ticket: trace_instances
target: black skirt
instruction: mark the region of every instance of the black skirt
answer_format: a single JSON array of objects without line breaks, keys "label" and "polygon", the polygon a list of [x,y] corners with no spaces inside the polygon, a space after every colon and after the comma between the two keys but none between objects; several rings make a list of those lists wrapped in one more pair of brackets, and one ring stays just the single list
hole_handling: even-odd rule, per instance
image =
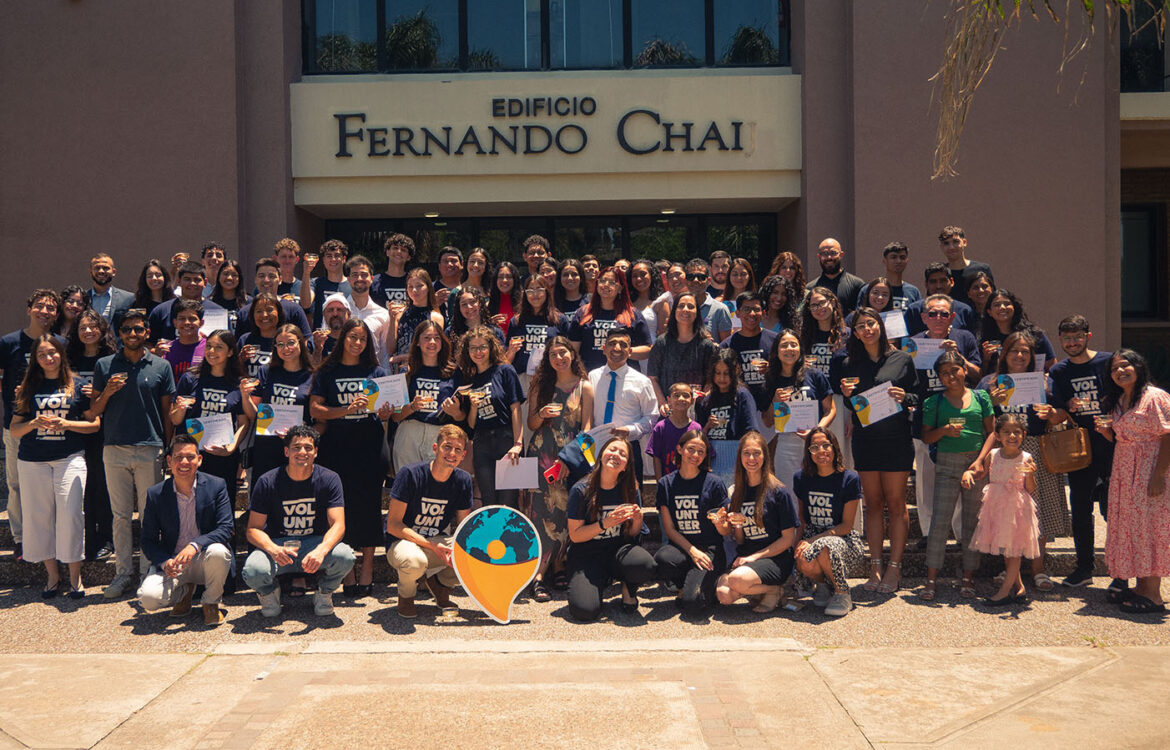
[{"label": "black skirt", "polygon": [[368,419],[348,425],[342,420],[331,420],[321,440],[318,462],[339,474],[343,488],[346,531],[343,541],[355,548],[378,546],[384,544],[384,526],[382,512],[382,495],[387,467],[383,426],[377,421]]},{"label": "black skirt", "polygon": [[854,426],[851,444],[855,471],[883,471],[890,472],[911,471],[915,457],[913,443],[907,427],[905,435],[892,436],[887,434],[877,438],[868,437],[863,429]]}]

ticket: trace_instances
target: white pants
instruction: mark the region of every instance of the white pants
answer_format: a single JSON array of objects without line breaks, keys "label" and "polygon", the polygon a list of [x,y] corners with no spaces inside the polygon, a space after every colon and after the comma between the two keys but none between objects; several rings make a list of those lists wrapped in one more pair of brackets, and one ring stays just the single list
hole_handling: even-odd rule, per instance
[{"label": "white pants", "polygon": [[231,551],[224,544],[214,543],[196,555],[177,578],[169,578],[156,566],[152,566],[138,589],[137,595],[143,608],[147,611],[154,611],[175,604],[175,596],[180,587],[185,584],[203,584],[205,588],[202,600],[202,604],[218,604],[222,598],[224,586],[230,571],[231,559]]},{"label": "white pants", "polygon": [[408,419],[398,424],[394,435],[393,450],[393,459],[395,470],[400,471],[407,465],[424,461],[430,462],[434,459],[433,445],[437,439],[439,431],[439,426],[424,423],[416,420]]},{"label": "white pants", "polygon": [[[145,506],[147,490],[152,486],[162,481],[160,461],[161,449],[153,446],[124,446],[106,445],[103,452],[103,461],[113,517],[112,526],[117,575],[129,575],[131,570],[134,542],[132,531],[132,517],[136,506],[141,519]],[[140,556],[140,573],[145,575],[150,563],[145,556]]]},{"label": "white pants", "polygon": [[83,504],[86,470],[83,451],[62,459],[40,462],[18,461],[24,516],[27,521],[23,543],[24,560],[32,563],[55,560],[67,563],[81,562],[84,557],[84,521]]},{"label": "white pants", "polygon": [[[934,502],[935,474],[935,463],[930,457],[929,446],[919,439],[914,439],[915,455],[915,486],[916,504],[920,527],[924,537],[929,535]],[[955,502],[951,526],[956,540],[962,540],[961,503]]]},{"label": "white pants", "polygon": [[782,433],[777,435],[774,462],[774,474],[787,487],[791,489],[794,475],[802,466],[804,451],[804,439],[794,433]]},{"label": "white pants", "polygon": [[18,452],[19,440],[13,436],[10,430],[4,430],[3,441],[5,449],[5,466],[8,495],[7,507],[9,516],[10,528],[16,543],[20,544],[23,538],[22,529],[22,511],[18,463]]}]

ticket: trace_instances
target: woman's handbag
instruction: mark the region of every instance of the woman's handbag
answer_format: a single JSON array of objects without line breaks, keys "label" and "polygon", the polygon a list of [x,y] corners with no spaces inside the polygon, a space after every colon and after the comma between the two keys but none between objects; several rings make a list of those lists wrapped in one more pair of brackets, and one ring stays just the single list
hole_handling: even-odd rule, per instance
[{"label": "woman's handbag", "polygon": [[1040,436],[1041,457],[1046,468],[1052,474],[1066,473],[1086,468],[1090,465],[1092,456],[1088,430],[1080,426],[1060,430],[1050,431]]}]

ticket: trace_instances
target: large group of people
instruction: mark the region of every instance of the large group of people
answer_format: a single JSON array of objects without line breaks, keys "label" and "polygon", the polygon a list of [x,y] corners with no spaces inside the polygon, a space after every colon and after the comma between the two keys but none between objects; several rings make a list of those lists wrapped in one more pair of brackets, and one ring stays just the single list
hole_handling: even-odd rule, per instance
[{"label": "large group of people", "polygon": [[[569,617],[587,621],[601,617],[605,590],[618,582],[622,610],[637,612],[639,588],[660,580],[689,614],[747,599],[755,612],[775,611],[789,595],[808,596],[831,617],[852,611],[849,571],[868,566],[864,591],[898,592],[910,527],[906,491],[912,471],[928,575],[917,596],[933,601],[950,535],[962,545],[959,596],[973,599],[981,554],[1003,555],[1005,571],[987,606],[1011,605],[1056,585],[1044,570],[1045,544],[1072,532],[1077,566],[1062,585],[1084,587],[1094,576],[1094,503],[1108,519],[1108,599],[1128,613],[1164,613],[1160,582],[1170,569],[1170,396],[1152,383],[1145,359],[1135,351],[1095,352],[1088,320],[1070,313],[1050,340],[985,264],[967,259],[964,230],[949,225],[938,235],[942,260],[925,266],[925,294],[908,281],[909,248],[895,241],[882,250],[884,273],[868,281],[847,273],[841,243],[827,238],[815,250],[821,273],[809,281],[797,254],[781,252],[757,284],[754,264],[721,251],[687,261],[556,259],[549,241],[537,234],[523,241],[521,267],[476,249],[442,248],[435,278],[416,264],[413,240],[399,233],[385,239],[386,271],[332,239],[310,253],[284,238],[247,273],[219,244],[144,264],[135,291],[117,289],[115,261],[104,252],[90,259],[90,284],[35,290],[27,299],[27,326],[0,339],[9,518],[19,557],[48,571],[42,595],[83,598],[82,561],[113,557],[116,574],[102,594],[112,600],[136,590],[144,609],[187,614],[198,585],[206,624],[223,623],[222,597],[242,582],[256,591],[264,617],[278,617],[282,601],[314,591],[314,613],[331,615],[335,590],[355,599],[370,595],[379,546],[397,575],[397,613],[413,619],[420,581],[445,609],[457,580],[451,567],[452,530],[478,505],[504,504],[527,513],[540,535],[542,558],[528,594],[538,602],[566,590]],[[1040,455],[1050,432],[1082,427],[1084,460],[1065,475]],[[497,466],[535,457],[536,486],[523,490],[497,488]],[[245,536],[249,552],[237,571],[234,504],[245,488],[250,494]],[[405,375],[405,403],[387,404],[370,384],[388,375]],[[1011,384],[1026,373],[1044,373],[1038,396],[1020,403]],[[644,506],[657,507],[662,537],[649,541]],[[297,423],[275,430],[265,427],[278,406]],[[141,523],[139,570],[134,567],[133,513]],[[642,484],[656,479],[654,503],[643,503]]]}]

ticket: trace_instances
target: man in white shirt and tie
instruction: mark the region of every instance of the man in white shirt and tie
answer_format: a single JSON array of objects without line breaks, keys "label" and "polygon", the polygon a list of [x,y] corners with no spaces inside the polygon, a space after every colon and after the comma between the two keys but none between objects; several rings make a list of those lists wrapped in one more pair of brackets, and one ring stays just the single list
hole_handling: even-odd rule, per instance
[{"label": "man in white shirt and tie", "polygon": [[610,425],[610,432],[594,432],[598,437],[597,451],[611,435],[628,439],[632,445],[636,477],[643,477],[643,461],[639,438],[649,433],[659,417],[659,406],[652,383],[647,376],[627,365],[632,349],[631,332],[625,328],[614,328],[608,332],[604,346],[607,364],[588,373],[594,388],[593,421],[595,428]]}]

